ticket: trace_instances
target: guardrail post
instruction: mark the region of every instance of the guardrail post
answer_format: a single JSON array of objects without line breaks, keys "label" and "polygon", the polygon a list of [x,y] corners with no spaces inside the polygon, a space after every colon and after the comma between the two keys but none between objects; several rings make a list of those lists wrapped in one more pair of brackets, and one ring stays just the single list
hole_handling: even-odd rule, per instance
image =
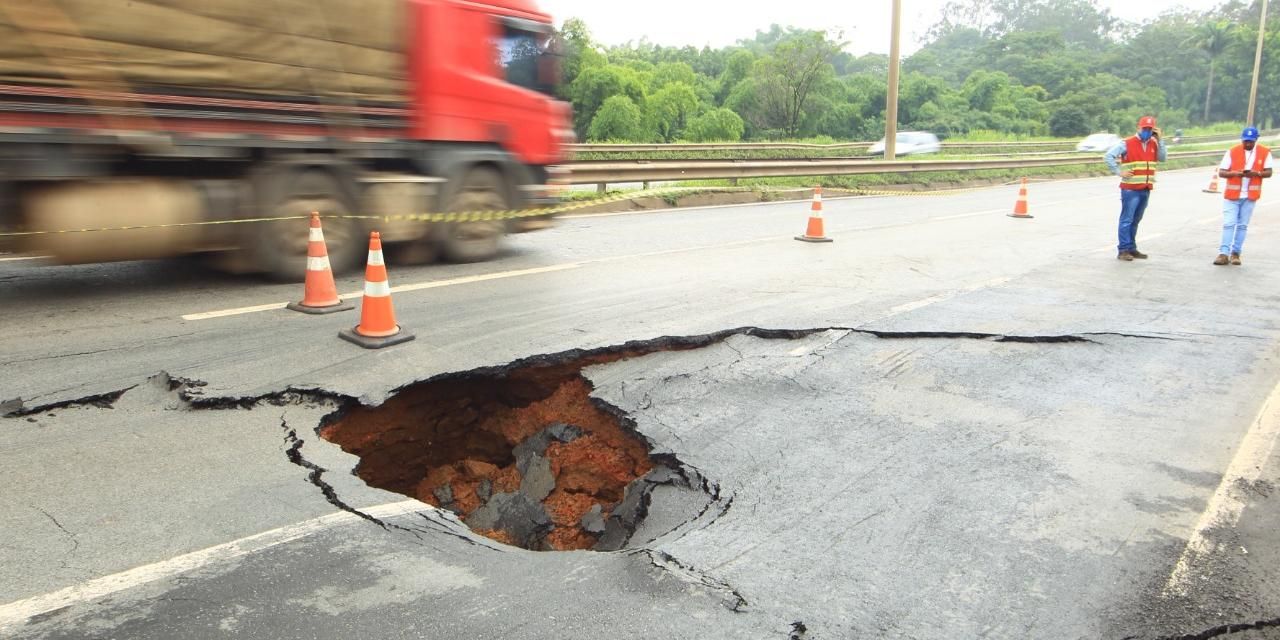
[{"label": "guardrail post", "polygon": [[649,181],[643,181],[642,184],[642,189],[644,190],[648,190],[650,185]]},{"label": "guardrail post", "polygon": [[598,183],[597,187],[597,191],[599,194],[603,194],[607,192],[607,183]]}]

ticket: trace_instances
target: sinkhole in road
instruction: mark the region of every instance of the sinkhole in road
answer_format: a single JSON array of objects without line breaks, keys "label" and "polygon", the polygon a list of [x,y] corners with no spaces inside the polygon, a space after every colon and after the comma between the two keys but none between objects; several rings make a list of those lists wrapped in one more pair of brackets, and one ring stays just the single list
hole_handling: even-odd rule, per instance
[{"label": "sinkhole in road", "polygon": [[702,347],[701,342],[666,340],[606,352],[535,359],[500,369],[457,374],[408,386],[377,407],[356,406],[331,417],[320,427],[320,436],[361,458],[355,473],[371,486],[403,494],[453,512],[476,533],[507,544],[533,550],[616,550],[626,547],[648,514],[651,493],[663,485],[706,494],[711,491],[703,479],[670,455],[652,456],[650,445],[625,414],[590,396],[593,386],[581,373],[582,368],[661,351]]}]

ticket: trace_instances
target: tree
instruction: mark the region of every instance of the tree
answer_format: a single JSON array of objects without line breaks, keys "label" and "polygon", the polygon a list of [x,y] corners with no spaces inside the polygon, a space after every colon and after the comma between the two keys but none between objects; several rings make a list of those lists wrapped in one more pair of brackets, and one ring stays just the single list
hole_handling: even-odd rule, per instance
[{"label": "tree", "polygon": [[602,66],[590,67],[583,70],[570,87],[569,94],[575,108],[575,126],[580,136],[587,132],[589,126],[593,121],[597,112],[610,96],[624,96],[630,99],[633,106],[643,104],[647,94],[645,79],[634,69],[612,64]]},{"label": "tree", "polygon": [[1053,112],[1049,121],[1049,126],[1051,134],[1058,137],[1070,137],[1087,135],[1091,129],[1087,114],[1081,109],[1072,105],[1064,105]]},{"label": "tree", "polygon": [[1208,56],[1209,62],[1207,85],[1204,104],[1203,119],[1205,123],[1209,121],[1215,69],[1216,64],[1231,43],[1233,32],[1232,24],[1228,20],[1221,19],[1204,22],[1196,28],[1194,35],[1183,43],[1202,51]]},{"label": "tree", "polygon": [[682,83],[692,88],[698,85],[697,75],[691,66],[682,62],[660,63],[655,69],[650,86],[650,90],[655,91],[673,83]]},{"label": "tree", "polygon": [[695,142],[735,142],[740,140],[745,130],[745,124],[742,118],[732,110],[725,108],[719,108],[707,112],[693,119],[685,130],[685,137],[689,140]]},{"label": "tree", "polygon": [[806,32],[777,43],[772,54],[757,63],[763,102],[771,120],[790,137],[796,137],[805,114],[805,108],[811,94],[820,83],[832,76],[833,72],[830,60],[840,48],[840,44],[829,41],[819,32]]},{"label": "tree", "polygon": [[562,68],[564,83],[561,88],[561,96],[570,99],[569,88],[584,68],[603,65],[608,62],[594,41],[584,21],[578,18],[569,18],[564,24],[557,35],[563,58]]},{"label": "tree", "polygon": [[719,77],[719,87],[715,96],[717,104],[724,104],[729,95],[738,84],[749,75],[755,61],[755,55],[744,49],[738,49],[729,56],[724,70]]},{"label": "tree", "polygon": [[694,89],[684,82],[674,82],[664,86],[648,98],[645,109],[648,129],[656,134],[662,142],[671,142],[679,138],[689,119],[699,106],[699,101]]},{"label": "tree", "polygon": [[614,96],[607,99],[595,114],[591,122],[587,138],[592,141],[615,141],[646,142],[650,138],[645,129],[641,111],[630,98],[623,96]]}]

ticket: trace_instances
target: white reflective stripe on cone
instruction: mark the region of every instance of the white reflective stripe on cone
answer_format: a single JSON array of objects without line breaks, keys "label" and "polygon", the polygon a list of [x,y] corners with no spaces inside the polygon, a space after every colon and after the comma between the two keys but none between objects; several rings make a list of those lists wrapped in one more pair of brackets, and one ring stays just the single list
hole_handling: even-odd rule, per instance
[{"label": "white reflective stripe on cone", "polygon": [[367,265],[385,266],[382,250],[373,250],[369,252]]},{"label": "white reflective stripe on cone", "polygon": [[389,297],[391,294],[389,282],[385,281],[379,282],[370,282],[366,281],[365,285],[364,294],[367,297]]},{"label": "white reflective stripe on cone", "polygon": [[307,271],[326,271],[330,270],[330,264],[329,259],[326,255],[321,257],[308,257],[307,262]]},{"label": "white reflective stripe on cone", "polygon": [[816,202],[821,202],[822,200],[822,195],[819,193],[815,193],[812,199]]},{"label": "white reflective stripe on cone", "polygon": [[310,242],[323,242],[324,240],[323,232],[321,228],[310,228],[309,239]]}]

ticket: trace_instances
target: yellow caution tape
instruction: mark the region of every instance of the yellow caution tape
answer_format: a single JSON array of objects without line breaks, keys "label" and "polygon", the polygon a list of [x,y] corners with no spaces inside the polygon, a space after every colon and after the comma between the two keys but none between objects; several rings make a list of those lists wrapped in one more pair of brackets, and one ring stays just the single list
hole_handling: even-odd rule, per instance
[{"label": "yellow caution tape", "polygon": [[[544,217],[611,203],[646,197],[660,197],[681,193],[727,193],[748,191],[763,192],[784,192],[807,191],[807,188],[757,187],[675,187],[637,192],[627,192],[600,198],[545,207],[516,210],[493,210],[458,212],[441,212],[393,215],[321,214],[321,219],[372,220],[388,222],[399,221],[434,222],[474,222],[508,220],[533,217]],[[310,219],[309,215],[262,217],[236,219],[54,230],[14,231],[0,231],[0,237],[18,237],[61,234],[139,230],[304,220]],[[930,191],[898,191],[857,188],[823,187],[825,193],[844,193],[860,196],[940,196],[989,189],[990,185],[981,187]]]}]

